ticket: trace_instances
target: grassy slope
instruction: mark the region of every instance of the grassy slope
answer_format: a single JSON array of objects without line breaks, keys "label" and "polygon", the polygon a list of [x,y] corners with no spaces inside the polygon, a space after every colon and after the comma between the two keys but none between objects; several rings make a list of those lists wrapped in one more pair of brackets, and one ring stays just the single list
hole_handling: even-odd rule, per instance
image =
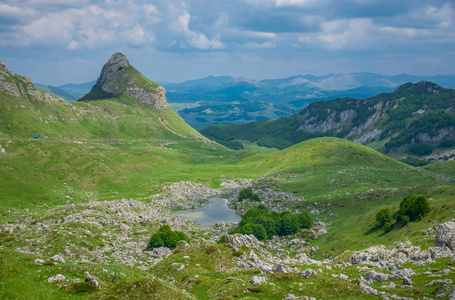
[{"label": "grassy slope", "polygon": [[[54,206],[66,203],[66,196],[73,197],[75,201],[102,200],[146,197],[170,182],[189,180],[217,187],[223,176],[238,178],[254,178],[270,174],[279,179],[281,190],[293,192],[313,201],[304,203],[305,207],[315,201],[326,206],[330,201],[329,211],[338,215],[327,234],[311,243],[320,247],[317,257],[339,254],[346,249],[354,250],[381,243],[388,245],[405,237],[416,238],[416,233],[435,219],[446,220],[455,207],[453,186],[436,188],[441,185],[453,185],[452,181],[437,174],[453,174],[453,163],[433,164],[420,168],[413,168],[356,143],[334,138],[322,138],[307,141],[284,150],[270,153],[249,154],[244,152],[234,152],[203,140],[179,136],[164,128],[156,113],[127,97],[86,103],[56,103],[52,106],[40,102],[2,95],[0,126],[0,144],[5,151],[0,157],[2,164],[0,171],[0,196],[2,209],[19,208],[42,209],[41,203]],[[104,268],[110,271],[102,281],[113,283],[101,292],[108,295],[111,291],[120,297],[135,297],[131,287],[137,286],[137,295],[152,294],[157,291],[165,298],[185,298],[184,294],[168,289],[166,283],[158,282],[151,288],[144,284],[151,276],[137,270],[115,265],[101,266],[91,264],[81,267],[71,264],[58,266],[64,271],[46,266],[39,267],[32,264],[28,256],[12,254],[2,253],[3,273],[2,285],[7,298],[25,297],[39,290],[44,298],[79,298],[36,279],[39,270],[50,276],[62,272],[76,276],[92,268]],[[228,296],[221,292],[229,280],[216,269],[218,255],[231,255],[220,245],[216,255],[201,256],[200,249],[188,255],[192,260],[214,262],[197,270],[189,268],[177,275],[168,266],[173,262],[180,262],[184,256],[178,253],[155,268],[156,273],[179,277],[176,286],[190,287],[200,299],[210,299],[214,296]],[[374,214],[380,207],[389,206],[393,211],[406,192],[425,192],[434,199],[431,213],[424,221],[384,235],[380,232],[373,230]],[[270,278],[278,287],[257,292],[257,297],[275,299],[299,289],[288,283],[305,281],[300,277],[280,278]],[[334,298],[333,289],[337,288],[342,294],[352,294],[353,298],[364,296],[339,281],[321,276],[318,280],[331,282],[325,290],[320,286],[308,287],[307,295],[325,295]],[[171,110],[161,112],[160,117],[166,120],[173,131],[191,137],[194,132]],[[199,280],[204,284],[185,284],[193,273],[204,274]],[[229,283],[235,293],[241,294],[245,287],[241,284]],[[30,138],[38,129],[47,138],[35,141]],[[253,274],[228,274],[247,281]],[[3,214],[2,219],[8,222],[8,215]],[[115,273],[123,273],[118,279]]]}]

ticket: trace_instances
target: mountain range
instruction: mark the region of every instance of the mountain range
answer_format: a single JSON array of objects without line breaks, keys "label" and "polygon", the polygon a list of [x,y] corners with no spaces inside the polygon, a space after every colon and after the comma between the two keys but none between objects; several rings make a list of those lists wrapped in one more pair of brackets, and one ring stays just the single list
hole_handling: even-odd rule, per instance
[{"label": "mountain range", "polygon": [[318,101],[312,103],[298,113],[274,120],[253,122],[241,125],[220,125],[208,127],[201,131],[207,137],[224,143],[228,142],[232,145],[232,140],[248,140],[267,147],[275,147],[282,149],[299,142],[316,137],[327,136],[339,137],[367,145],[390,155],[405,157],[409,155],[424,157],[431,159],[453,158],[454,154],[453,150],[455,137],[455,90],[444,88],[434,83],[423,81],[417,83],[407,83],[400,86],[393,93],[384,93],[365,99],[360,99],[347,97],[326,101]]},{"label": "mountain range", "polygon": [[[448,88],[455,88],[455,75],[419,76],[404,74],[393,76],[370,73],[353,73],[349,74],[331,74],[323,76],[301,75],[278,79],[253,80],[241,77],[237,78],[226,76],[210,76],[200,79],[187,81],[175,84],[171,83],[163,84],[167,91],[167,98],[170,104],[189,125],[198,130],[214,124],[241,124],[253,121],[273,119],[295,113],[314,101],[333,99],[339,97],[354,97],[363,99],[371,97],[383,92],[391,92],[398,86],[407,82],[429,81],[434,82]],[[72,101],[79,99],[93,86],[93,82],[78,85],[70,84],[56,87],[42,86],[40,88],[64,99]]]}]

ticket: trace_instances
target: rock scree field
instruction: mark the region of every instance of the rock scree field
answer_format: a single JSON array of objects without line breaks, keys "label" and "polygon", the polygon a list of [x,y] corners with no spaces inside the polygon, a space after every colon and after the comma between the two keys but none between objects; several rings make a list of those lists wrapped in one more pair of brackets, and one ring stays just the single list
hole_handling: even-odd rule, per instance
[{"label": "rock scree field", "polygon": [[[249,145],[247,149],[234,151],[206,138],[186,124],[168,104],[163,87],[145,77],[120,53],[116,53],[107,62],[91,91],[77,102],[68,102],[36,88],[30,79],[13,73],[0,62],[0,299],[362,299],[454,299],[455,294],[455,164],[453,160],[433,162],[419,167],[409,165],[355,142],[334,137],[309,139],[282,150]],[[175,216],[172,212],[201,206],[214,196],[227,199],[230,207],[242,216],[241,224],[218,222],[213,226],[203,227]],[[397,217],[403,209],[403,199],[409,195],[422,195],[430,209],[413,221]],[[389,228],[378,226],[377,213],[384,208],[390,210]],[[300,215],[310,215],[311,227],[300,226],[293,221]],[[251,192],[246,199],[239,196],[245,188]],[[258,234],[260,227],[268,229],[266,237]],[[246,233],[235,233],[240,224]]]}]

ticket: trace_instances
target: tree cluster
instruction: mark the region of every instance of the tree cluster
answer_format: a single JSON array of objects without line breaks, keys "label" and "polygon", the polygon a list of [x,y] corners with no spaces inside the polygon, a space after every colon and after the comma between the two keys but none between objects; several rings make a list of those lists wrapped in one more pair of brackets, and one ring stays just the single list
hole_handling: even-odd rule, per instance
[{"label": "tree cluster", "polygon": [[164,225],[154,234],[150,238],[146,251],[150,251],[156,248],[163,247],[167,247],[171,249],[176,249],[177,244],[180,240],[184,240],[188,242],[190,241],[188,237],[182,232],[178,231],[173,231],[168,225]]},{"label": "tree cluster", "polygon": [[238,197],[238,201],[241,201],[245,199],[249,199],[252,201],[259,202],[261,201],[258,195],[254,193],[251,187],[247,188],[245,188],[241,190]]},{"label": "tree cluster", "polygon": [[[395,218],[397,222],[401,222],[405,225],[411,222],[417,222],[423,219],[424,216],[427,215],[430,210],[429,201],[425,196],[421,195],[416,195],[408,194],[400,203],[399,207],[399,211],[395,214]],[[389,208],[382,208],[376,215],[376,225],[386,232],[390,231],[393,218],[392,214]]]},{"label": "tree cluster", "polygon": [[312,228],[313,223],[308,212],[305,211],[299,214],[293,214],[288,211],[279,213],[275,212],[270,212],[268,208],[262,204],[257,207],[249,209],[244,215],[238,226],[232,233],[252,234],[259,240],[266,240],[271,238],[276,235],[281,236],[296,234],[300,228]]}]

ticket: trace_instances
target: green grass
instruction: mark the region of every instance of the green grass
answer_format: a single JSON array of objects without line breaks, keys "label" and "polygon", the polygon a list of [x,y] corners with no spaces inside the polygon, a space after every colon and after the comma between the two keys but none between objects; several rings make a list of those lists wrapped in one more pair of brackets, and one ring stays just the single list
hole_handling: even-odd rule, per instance
[{"label": "green grass", "polygon": [[[302,196],[308,201],[295,203],[273,199],[288,210],[315,208],[325,210],[317,218],[324,218],[329,212],[336,215],[328,229],[329,233],[309,242],[308,246],[319,246],[315,258],[338,255],[347,250],[358,250],[377,244],[389,245],[407,238],[424,249],[433,243],[431,237],[420,234],[436,220],[440,222],[451,219],[455,209],[454,162],[434,163],[418,168],[400,162],[362,145],[336,138],[321,138],[309,140],[280,151],[260,147],[244,140],[245,150],[233,151],[205,139],[190,127],[171,109],[156,110],[125,95],[114,99],[72,103],[55,100],[48,102],[0,94],[0,147],[6,151],[0,153],[0,223],[22,221],[25,214],[33,219],[27,226],[37,222],[52,224],[38,242],[29,232],[0,233],[0,273],[0,297],[8,299],[77,299],[90,297],[96,299],[136,299],[140,298],[183,299],[194,297],[198,299],[281,299],[289,293],[323,298],[368,299],[356,286],[330,276],[342,272],[352,277],[361,275],[354,267],[328,271],[309,279],[291,273],[266,275],[271,285],[255,286],[248,283],[258,270],[247,271],[237,268],[237,257],[249,252],[245,248],[235,254],[227,245],[196,242],[187,249],[180,249],[147,271],[115,263],[113,258],[109,264],[77,263],[34,265],[33,260],[37,257],[16,252],[17,247],[41,248],[44,256],[63,251],[68,244],[75,249],[95,250],[109,243],[109,239],[100,238],[105,231],[119,229],[72,222],[56,227],[65,215],[77,212],[59,207],[65,204],[130,198],[147,202],[147,197],[160,191],[163,187],[175,182],[192,181],[219,189],[221,181],[231,178],[258,179],[257,185]],[[386,234],[374,228],[375,213],[382,207],[388,207],[395,213],[405,193],[423,193],[432,199],[430,212],[420,223],[412,223],[404,227],[395,226]],[[75,278],[83,279],[85,270],[98,277],[103,285],[95,290],[72,282]],[[155,230],[160,219],[131,228],[135,241]],[[69,281],[61,284],[48,284],[46,278],[63,273]],[[416,288],[421,295],[430,296],[432,291],[423,287],[423,280],[416,278]],[[185,269],[178,273],[172,263],[185,264]],[[435,268],[441,268],[445,261],[435,261]],[[40,140],[32,140],[34,133],[42,134]],[[205,236],[199,228],[193,236]],[[309,266],[297,265],[302,270]],[[86,229],[92,233],[86,236]]]}]

